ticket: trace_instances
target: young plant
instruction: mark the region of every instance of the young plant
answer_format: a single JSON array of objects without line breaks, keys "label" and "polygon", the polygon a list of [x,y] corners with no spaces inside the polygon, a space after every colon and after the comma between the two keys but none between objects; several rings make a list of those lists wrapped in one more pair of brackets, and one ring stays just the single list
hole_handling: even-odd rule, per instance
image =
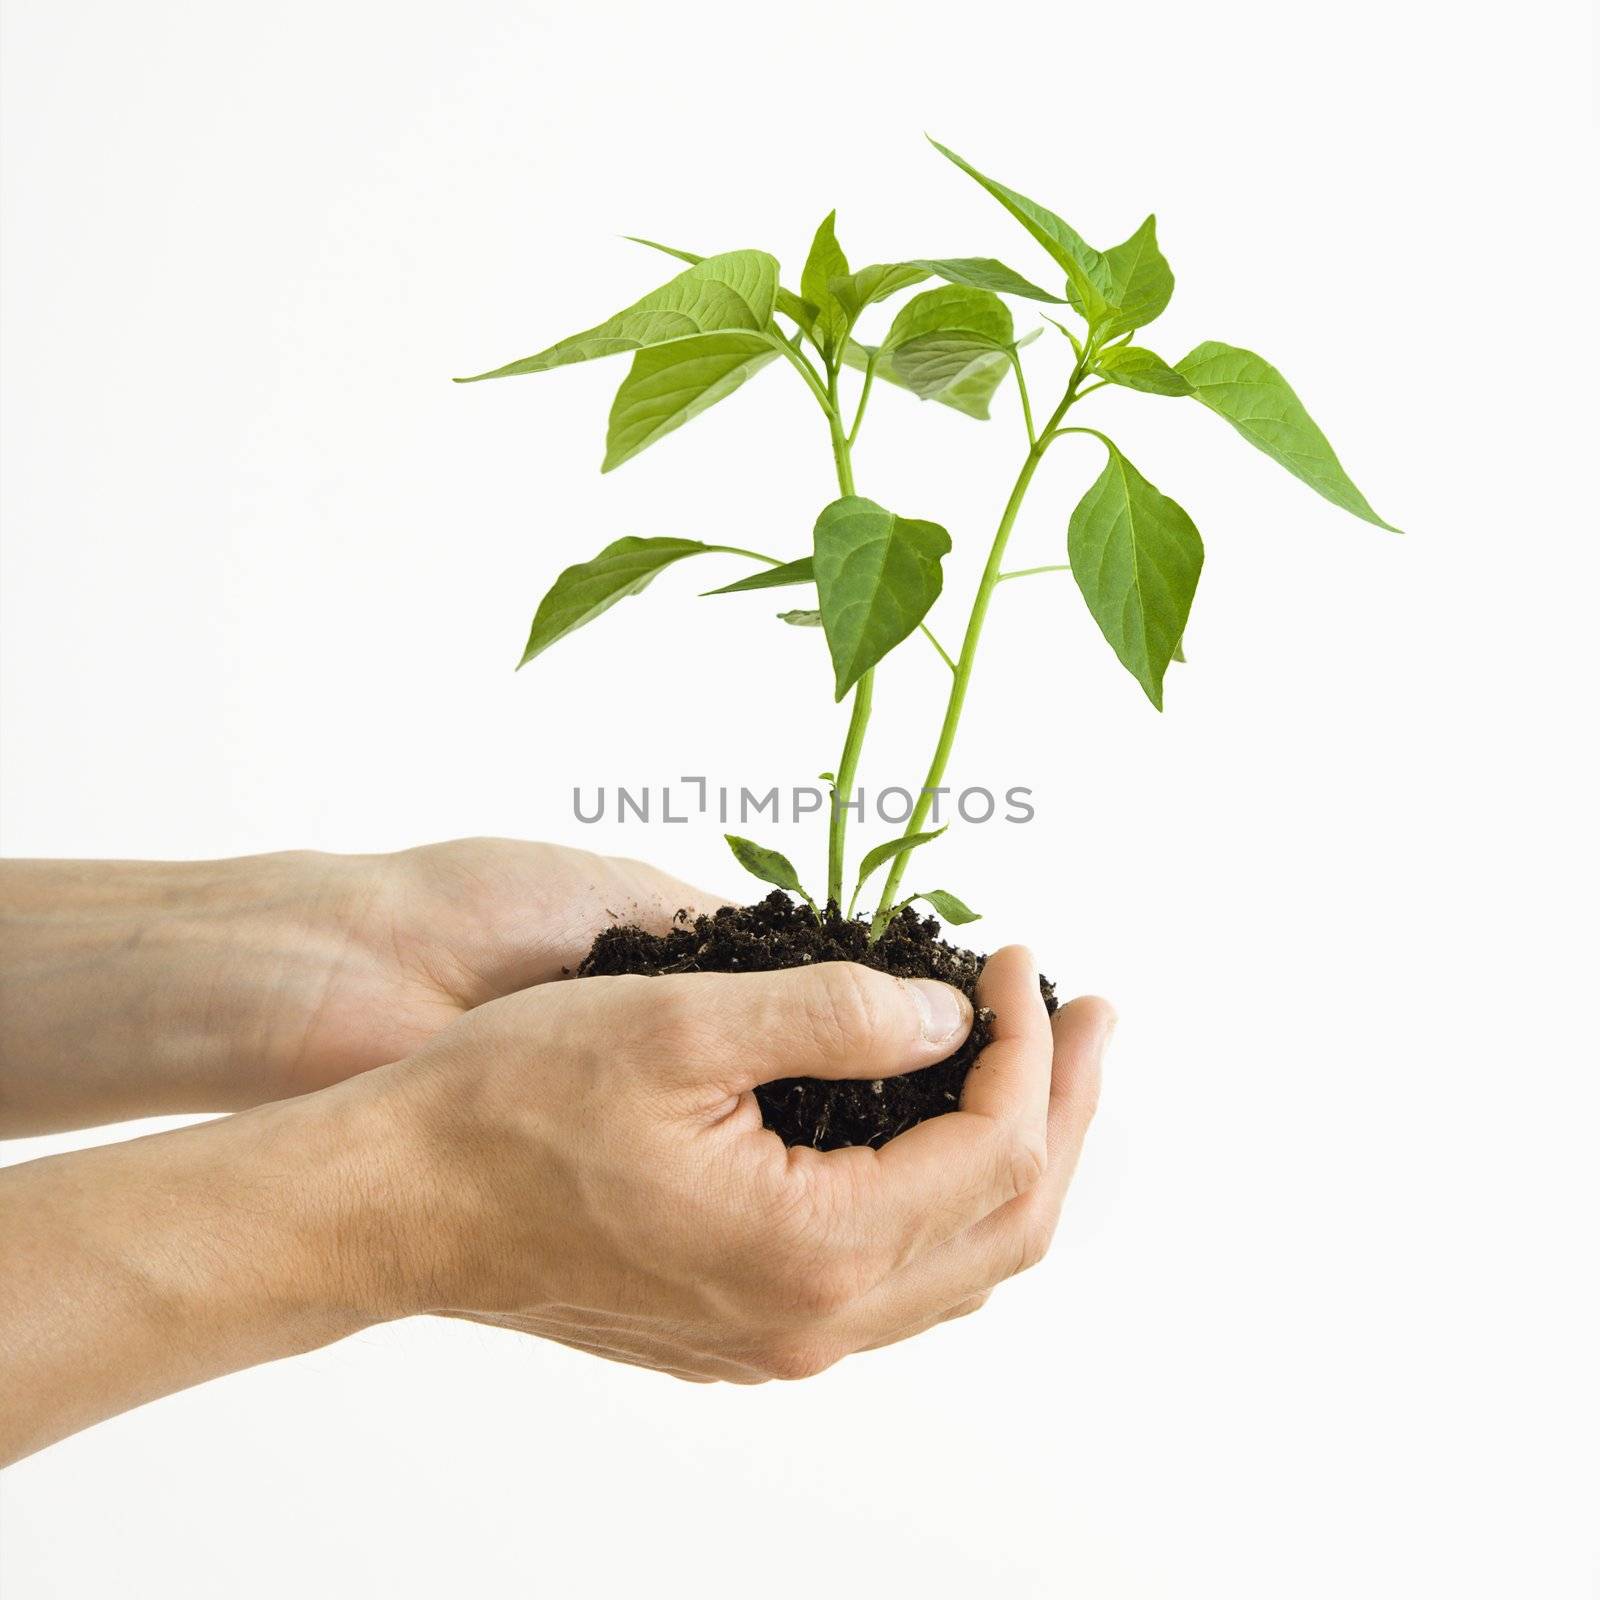
[{"label": "young plant", "polygon": [[[816,602],[777,614],[788,624],[821,628],[834,672],[835,701],[852,700],[842,751],[831,774],[826,908],[845,906],[847,820],[872,710],[876,664],[914,633],[924,634],[949,674],[945,708],[919,797],[901,834],[863,855],[846,914],[852,915],[868,879],[887,868],[870,931],[875,940],[900,910],[920,898],[953,924],[978,916],[947,890],[900,894],[911,854],[946,830],[926,827],[952,755],[990,605],[1000,583],[1070,570],[1095,624],[1154,707],[1162,709],[1165,673],[1180,651],[1203,561],[1202,539],[1187,512],[1148,480],[1105,432],[1067,420],[1086,397],[1110,385],[1161,398],[1194,399],[1335,506],[1388,531],[1280,372],[1252,351],[1208,340],[1172,364],[1132,339],[1167,307],[1175,283],[1149,216],[1126,241],[1100,252],[1055,213],[981,173],[936,141],[934,147],[994,197],[1047,253],[1061,277],[1059,296],[991,257],[919,257],[852,270],[828,215],[817,230],[795,291],[782,286],[774,257],[750,248],[706,257],[639,239],[689,265],[666,283],[604,322],[533,355],[459,382],[515,376],[624,352],[633,358],[612,406],[602,471],[610,471],[725,398],[765,367],[781,363],[808,387],[825,422],[840,495],[816,516],[809,552],[786,557],[688,539],[624,537],[560,574],[538,607],[520,666],[686,557],[722,552],[757,562],[760,569],[707,594],[814,585]],[[984,421],[998,387],[1014,377],[1027,444],[989,549],[956,656],[930,633],[925,618],[941,592],[950,536],[940,524],[903,515],[857,493],[852,453],[877,384],[894,387]],[[1006,551],[1031,482],[1050,449],[1068,437],[1097,441],[1106,464],[1069,518],[1063,561],[1007,570]],[[1042,424],[1037,423],[1020,353],[1042,330],[1018,336],[1006,297],[1061,308],[1077,325],[1046,316],[1072,348],[1070,375]],[[820,919],[825,913],[780,853],[730,835],[734,855],[755,877],[803,897]],[[857,336],[869,308],[937,279],[904,301],[875,345]]]}]

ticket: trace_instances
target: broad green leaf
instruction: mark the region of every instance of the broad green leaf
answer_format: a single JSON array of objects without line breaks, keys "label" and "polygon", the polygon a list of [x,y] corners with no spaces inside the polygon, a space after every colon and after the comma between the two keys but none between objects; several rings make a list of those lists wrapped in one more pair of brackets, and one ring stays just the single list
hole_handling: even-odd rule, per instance
[{"label": "broad green leaf", "polygon": [[956,896],[942,889],[918,893],[910,898],[923,900],[930,904],[944,921],[953,925],[961,925],[981,919],[981,914],[972,910]]},{"label": "broad green leaf", "polygon": [[[815,315],[815,307],[807,306],[800,296],[780,285],[776,288],[775,309],[809,330]],[[629,240],[691,264],[698,264],[708,258],[639,236],[623,236]]]},{"label": "broad green leaf", "polygon": [[834,212],[830,212],[817,229],[801,276],[801,298],[817,309],[811,331],[825,353],[832,353],[845,338],[854,319],[838,301],[831,286],[836,279],[849,279],[850,271],[847,259],[836,238]]},{"label": "broad green leaf", "polygon": [[793,866],[781,853],[761,846],[745,838],[729,834],[725,838],[737,860],[746,870],[759,879],[786,891],[797,894],[816,910],[816,903],[803,887]]},{"label": "broad green leaf", "polygon": [[821,512],[814,529],[814,566],[820,607],[836,677],[836,700],[842,699],[855,682],[916,628],[940,593],[942,582],[941,560],[951,547],[949,534],[935,523],[899,517],[865,497],[848,496],[833,502]]},{"label": "broad green leaf", "polygon": [[590,560],[564,569],[539,604],[519,669],[562,638],[595,619],[622,598],[640,593],[661,571],[685,557],[706,553],[742,553],[728,548],[680,538],[643,538],[628,536],[615,541]]},{"label": "broad green leaf", "polygon": [[929,271],[921,263],[892,263],[865,267],[848,276],[833,279],[829,286],[832,294],[842,308],[852,326],[867,307],[927,279]]},{"label": "broad green leaf", "polygon": [[895,352],[911,342],[932,335],[954,332],[971,334],[984,340],[988,348],[1008,350],[1014,342],[1014,326],[1009,308],[990,290],[947,284],[915,296],[897,314],[881,347],[884,352]]},{"label": "broad green leaf", "polygon": [[796,609],[776,614],[778,618],[793,626],[822,627],[821,610],[809,609]]},{"label": "broad green leaf", "polygon": [[[945,389],[918,397],[937,402],[977,420],[988,420],[990,400],[1011,369],[1009,358],[1004,352],[997,352],[973,362],[970,368]],[[846,343],[843,354],[844,363],[860,371],[865,370],[874,349],[851,340]],[[899,375],[887,359],[880,359],[874,367],[879,377],[893,386],[913,392],[912,385]]]},{"label": "broad green leaf", "polygon": [[777,566],[766,568],[737,581],[703,593],[709,595],[734,593],[793,585],[813,581],[813,557],[807,556]]},{"label": "broad green leaf", "polygon": [[880,867],[902,855],[942,835],[947,829],[947,825],[938,829],[895,838],[871,849],[863,857],[859,868],[856,889],[857,893]]},{"label": "broad green leaf", "polygon": [[466,382],[539,372],[568,364],[641,349],[710,332],[729,331],[760,332],[770,323],[776,291],[777,262],[763,251],[741,250],[705,259],[600,325],[563,340],[537,354],[457,382]]},{"label": "broad green leaf", "polygon": [[1400,531],[1380,518],[1344,470],[1330,444],[1279,371],[1253,352],[1210,340],[1198,346],[1178,362],[1176,370],[1192,384],[1195,398],[1227,420],[1242,436],[1332,503],[1360,518],[1394,533]]},{"label": "broad green leaf", "polygon": [[999,261],[991,258],[947,258],[921,260],[909,263],[949,282],[1048,303],[1065,304],[1065,299],[1035,285]]},{"label": "broad green leaf", "polygon": [[1102,633],[1158,710],[1162,708],[1163,676],[1181,641],[1203,561],[1202,541],[1189,515],[1145,479],[1109,440],[1103,440],[1109,453],[1106,467],[1072,513],[1068,533],[1068,551],[1073,575]]},{"label": "broad green leaf", "polygon": [[883,358],[909,389],[927,399],[947,392],[974,371],[990,372],[998,359],[1009,364],[1009,353],[1015,341],[1011,315],[1004,303],[992,291],[949,285],[918,295],[900,311],[882,344]]},{"label": "broad green leaf", "polygon": [[612,404],[602,471],[609,471],[729,395],[780,354],[771,332],[717,332],[639,350]]},{"label": "broad green leaf", "polygon": [[1112,281],[1105,259],[1057,214],[983,174],[938,141],[930,140],[939,152],[976,181],[1017,219],[1065,271],[1070,288],[1069,301],[1090,320],[1095,322],[1104,311]]},{"label": "broad green leaf", "polygon": [[1173,273],[1157,245],[1155,217],[1151,214],[1130,238],[1104,254],[1104,262],[1111,282],[1105,296],[1112,309],[1101,325],[1104,337],[1114,337],[1150,323],[1158,317],[1170,301],[1174,286]]},{"label": "broad green leaf", "polygon": [[1104,351],[1097,358],[1097,371],[1113,383],[1139,391],[1166,396],[1186,396],[1194,392],[1190,381],[1151,350],[1137,346],[1127,345]]}]

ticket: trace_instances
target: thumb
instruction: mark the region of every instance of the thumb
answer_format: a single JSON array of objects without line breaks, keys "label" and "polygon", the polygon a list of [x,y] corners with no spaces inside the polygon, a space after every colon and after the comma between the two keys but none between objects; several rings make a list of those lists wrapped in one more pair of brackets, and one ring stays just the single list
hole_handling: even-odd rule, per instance
[{"label": "thumb", "polygon": [[652,983],[683,985],[685,999],[695,1002],[702,1049],[672,1066],[737,1093],[776,1079],[801,1076],[835,1079],[876,1079],[936,1064],[958,1050],[973,1022],[972,1006],[961,990],[934,980],[897,978],[854,962],[830,962],[805,967],[738,974],[704,974],[652,979]]}]

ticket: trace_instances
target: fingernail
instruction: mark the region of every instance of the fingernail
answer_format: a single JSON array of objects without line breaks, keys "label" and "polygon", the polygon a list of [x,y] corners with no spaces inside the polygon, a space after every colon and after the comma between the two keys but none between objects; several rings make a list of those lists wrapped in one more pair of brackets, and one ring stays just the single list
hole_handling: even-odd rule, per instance
[{"label": "fingernail", "polygon": [[907,984],[920,1013],[922,1036],[929,1045],[949,1045],[968,1032],[971,1024],[971,1007],[964,994],[951,986],[934,980],[910,979]]}]

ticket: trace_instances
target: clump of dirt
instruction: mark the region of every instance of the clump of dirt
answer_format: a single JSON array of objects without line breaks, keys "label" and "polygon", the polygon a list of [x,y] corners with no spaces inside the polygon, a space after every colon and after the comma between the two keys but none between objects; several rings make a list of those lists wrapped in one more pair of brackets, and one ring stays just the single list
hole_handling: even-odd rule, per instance
[{"label": "clump of dirt", "polygon": [[[829,961],[854,961],[900,977],[934,978],[957,987],[975,1000],[976,983],[987,957],[943,941],[939,919],[903,908],[876,942],[869,943],[869,922],[845,917],[831,904],[821,919],[779,890],[752,906],[723,908],[691,920],[683,912],[669,932],[658,936],[631,925],[602,930],[578,970],[578,976],[769,971]],[[992,1035],[993,1013],[979,1008],[971,1034],[955,1054],[934,1066],[876,1081],[834,1081],[805,1078],[778,1080],[755,1089],[766,1126],[790,1145],[807,1145],[822,1150],[858,1145],[877,1147],[923,1120],[957,1109],[967,1073]],[[1053,985],[1041,977],[1040,990],[1050,1013],[1057,1004]]]}]

